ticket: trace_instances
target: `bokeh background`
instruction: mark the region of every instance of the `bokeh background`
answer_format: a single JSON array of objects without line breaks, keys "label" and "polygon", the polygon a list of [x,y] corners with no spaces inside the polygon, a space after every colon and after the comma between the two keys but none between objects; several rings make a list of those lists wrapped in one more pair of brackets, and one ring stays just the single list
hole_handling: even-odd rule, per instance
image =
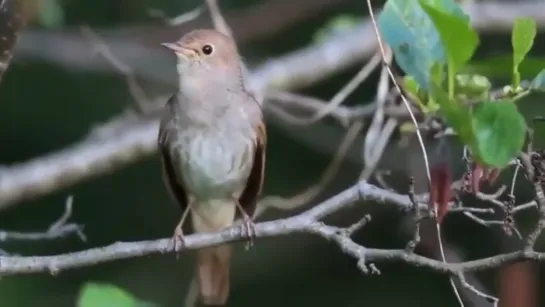
[{"label": "bokeh background", "polygon": [[[191,28],[169,28],[149,15],[149,9],[160,9],[172,16],[191,10],[203,1],[196,0],[23,0],[30,23],[21,33],[12,63],[0,85],[0,183],[2,179],[2,165],[9,166],[68,146],[88,134],[90,130],[130,107],[133,102],[123,76],[97,55],[89,53],[89,44],[79,31],[79,26],[88,25],[109,43],[130,42],[158,50],[152,58],[132,48],[117,49],[116,56],[134,66],[139,80],[151,98],[175,90],[174,58],[157,46],[159,42],[175,39]],[[310,235],[292,235],[258,241],[254,248],[246,252],[242,244],[237,244],[233,262],[232,289],[229,306],[457,306],[447,279],[432,272],[395,263],[377,263],[381,276],[366,276],[357,270],[355,260],[341,253],[335,245]],[[0,229],[29,232],[43,230],[62,213],[67,195],[74,195],[74,222],[84,224],[88,242],[82,242],[76,237],[40,242],[5,242],[0,247],[9,253],[24,255],[50,255],[123,241],[136,241],[170,236],[181,214],[163,188],[158,155],[153,156],[135,164],[62,190],[3,209],[0,213]],[[188,252],[176,262],[174,255],[157,255],[64,271],[57,276],[36,274],[0,278],[0,307],[75,306],[82,286],[90,281],[114,284],[140,298],[166,307],[181,306],[193,272],[193,254]],[[233,30],[250,68],[266,60],[315,43],[315,33],[333,18],[341,16],[365,19],[368,15],[364,0],[301,1],[245,0],[220,0],[222,10],[236,25]],[[265,194],[292,195],[317,181],[328,164],[342,136],[342,129],[332,122],[326,121],[304,128],[292,126],[269,114],[269,142]],[[357,216],[371,211],[374,221],[356,235],[357,241],[368,246],[391,248],[403,247],[410,235],[404,214],[385,204],[361,203],[328,219],[331,223],[348,224]],[[506,239],[500,230],[486,228],[460,216],[450,214],[445,221],[445,240],[464,260],[487,256],[516,247],[515,239]],[[544,285],[538,281],[545,273],[543,265],[519,264],[473,275],[486,292],[504,295],[533,295],[529,307],[545,305],[538,300]],[[510,63],[504,59],[510,52],[510,32],[492,26],[483,34],[478,56],[472,68],[492,77],[496,86],[509,83]],[[309,206],[345,188],[356,179],[362,167],[360,137],[337,176]],[[401,192],[406,192],[407,152],[394,140],[385,155],[380,168],[394,170],[388,181]],[[360,67],[355,65],[299,92],[328,100]],[[530,76],[545,66],[544,36],[539,34],[531,54],[534,62],[524,66],[523,76]],[[266,2],[293,3],[292,15],[271,11],[257,19],[246,17],[251,9],[263,6]],[[374,73],[349,99],[351,104],[374,99],[378,73]],[[528,116],[545,115],[543,97],[532,96],[521,103],[521,108]],[[535,221],[535,211],[517,216],[521,230],[529,229]],[[452,142],[452,166],[458,173],[462,170],[458,146]],[[520,203],[531,198],[531,188],[521,183],[517,189]],[[276,218],[296,213],[271,210],[261,220]],[[468,297],[468,306],[488,306],[476,298]],[[283,18],[295,18],[288,26],[273,28]],[[501,179],[507,182],[512,174],[506,170]],[[200,20],[207,26],[208,18],[205,14]],[[502,289],[502,280],[513,285]]]}]

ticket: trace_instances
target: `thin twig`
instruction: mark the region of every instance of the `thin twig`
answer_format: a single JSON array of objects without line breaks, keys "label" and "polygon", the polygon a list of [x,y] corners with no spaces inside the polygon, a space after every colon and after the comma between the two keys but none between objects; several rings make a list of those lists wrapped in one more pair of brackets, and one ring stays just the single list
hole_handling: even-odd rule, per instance
[{"label": "thin twig", "polygon": [[148,14],[153,17],[161,19],[166,25],[173,26],[178,26],[196,19],[197,18],[202,15],[205,10],[205,5],[200,5],[195,8],[189,11],[175,17],[171,18],[167,17],[163,10],[152,9],[148,10]]},{"label": "thin twig", "polygon": [[345,157],[356,138],[364,126],[363,121],[355,121],[347,131],[334,157],[320,178],[318,182],[295,195],[288,198],[277,196],[268,196],[262,199],[257,207],[255,216],[259,216],[264,211],[270,208],[274,208],[284,210],[293,210],[306,204],[313,200],[319,193],[323,191],[324,187],[332,181],[337,173]]},{"label": "thin twig", "polygon": [[[393,125],[391,132],[384,134],[385,126],[383,129],[383,125],[385,117],[384,111],[387,100],[388,94],[390,88],[389,83],[389,76],[385,65],[383,65],[377,87],[377,107],[368,130],[364,139],[363,158],[365,169],[359,179],[368,179],[374,171],[381,157],[382,157],[384,148],[397,124],[397,120],[391,119],[389,125]],[[391,64],[393,56],[391,52],[388,52],[384,60],[388,65]],[[381,140],[384,144],[383,146],[376,146]],[[386,137],[386,141],[380,139]]]},{"label": "thin twig", "polygon": [[310,118],[307,120],[307,124],[314,123],[322,119],[339,106],[340,106],[353,91],[357,89],[361,83],[365,81],[375,68],[379,65],[381,61],[381,57],[379,52],[372,57],[362,69],[345,85],[335,94],[324,108],[320,110]]},{"label": "thin twig", "polygon": [[46,231],[42,232],[24,232],[4,231],[0,231],[0,242],[15,241],[35,241],[52,240],[66,237],[75,233],[83,242],[87,241],[86,237],[83,232],[83,225],[68,222],[72,214],[73,197],[69,196],[66,201],[65,209],[60,218],[50,225]]},{"label": "thin twig", "polygon": [[521,161],[525,169],[530,176],[529,177],[532,182],[534,187],[535,197],[536,202],[537,202],[540,215],[539,214],[539,219],[534,229],[528,236],[526,242],[526,250],[533,250],[535,244],[540,235],[545,227],[545,194],[542,185],[543,170],[541,169],[542,161],[541,162],[542,157],[537,153],[532,153],[529,157],[525,154],[521,154]]},{"label": "thin twig", "polygon": [[143,89],[139,84],[131,67],[127,65],[117,58],[110,50],[103,40],[88,27],[83,25],[81,28],[81,32],[89,41],[100,55],[105,59],[121,74],[125,76],[129,92],[133,98],[136,104],[136,109],[141,113],[146,113],[151,106],[150,100]]},{"label": "thin twig", "polygon": [[415,230],[414,229],[413,239],[408,243],[406,247],[406,251],[412,253],[416,247],[420,242],[420,222],[421,220],[420,215],[420,211],[418,203],[415,197],[415,188],[414,190],[415,182],[414,177],[410,177],[408,196],[412,204],[412,211]]},{"label": "thin twig", "polygon": [[219,7],[217,3],[217,0],[205,0],[206,4],[215,29],[230,37],[234,37],[231,30],[221,13]]}]

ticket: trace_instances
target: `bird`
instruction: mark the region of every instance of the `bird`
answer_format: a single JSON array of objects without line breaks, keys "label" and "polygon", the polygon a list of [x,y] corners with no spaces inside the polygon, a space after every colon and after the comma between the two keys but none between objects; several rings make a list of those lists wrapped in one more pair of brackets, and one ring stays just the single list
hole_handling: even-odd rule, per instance
[{"label": "bird", "polygon": [[[242,225],[245,235],[251,243],[255,233],[255,225],[252,219],[264,182],[267,134],[261,105],[244,85],[243,64],[234,40],[218,31],[210,29],[198,29],[185,34],[178,41],[161,44],[176,55],[180,89],[166,102],[160,122],[158,137],[158,146],[162,163],[162,172],[166,188],[182,210],[180,221],[175,228],[171,243],[175,251],[180,251],[184,243],[184,235],[188,232],[214,232],[233,225],[238,218],[242,218]],[[196,271],[200,301],[206,305],[225,305],[229,297],[231,245],[224,244],[197,250]],[[189,227],[183,223],[190,219]]]}]

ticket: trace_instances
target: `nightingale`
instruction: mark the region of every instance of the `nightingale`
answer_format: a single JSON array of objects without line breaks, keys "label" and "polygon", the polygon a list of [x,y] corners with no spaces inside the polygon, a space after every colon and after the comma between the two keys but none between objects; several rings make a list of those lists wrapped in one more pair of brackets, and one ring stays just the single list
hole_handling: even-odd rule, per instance
[{"label": "nightingale", "polygon": [[[167,101],[160,124],[158,143],[163,169],[163,177],[170,194],[182,209],[181,220],[175,228],[172,243],[177,252],[183,245],[185,232],[213,232],[232,225],[238,217],[243,219],[243,229],[251,242],[254,224],[251,219],[254,213],[257,201],[262,189],[265,165],[266,129],[260,104],[245,88],[241,60],[235,43],[231,38],[215,30],[201,29],[187,33],[174,43],[162,43],[177,56],[177,69],[179,76],[179,90]],[[225,244],[197,250],[196,274],[201,302],[207,305],[225,305],[229,295],[229,278],[231,246]],[[191,221],[189,229],[184,226],[186,218]]]}]

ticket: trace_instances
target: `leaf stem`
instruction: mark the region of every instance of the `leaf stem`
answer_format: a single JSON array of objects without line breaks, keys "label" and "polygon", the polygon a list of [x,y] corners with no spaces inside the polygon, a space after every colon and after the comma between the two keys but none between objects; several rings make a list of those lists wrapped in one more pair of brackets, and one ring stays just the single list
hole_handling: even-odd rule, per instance
[{"label": "leaf stem", "polygon": [[448,60],[447,67],[448,91],[448,95],[449,99],[454,99],[455,76],[454,66],[454,62],[450,56]]},{"label": "leaf stem", "polygon": [[516,65],[512,68],[514,68],[513,73],[513,88],[516,92],[519,89],[520,85],[520,74],[518,70],[518,65]]},{"label": "leaf stem", "polygon": [[511,99],[515,102],[525,97],[531,93],[530,89],[525,91],[521,92],[516,95]]}]

